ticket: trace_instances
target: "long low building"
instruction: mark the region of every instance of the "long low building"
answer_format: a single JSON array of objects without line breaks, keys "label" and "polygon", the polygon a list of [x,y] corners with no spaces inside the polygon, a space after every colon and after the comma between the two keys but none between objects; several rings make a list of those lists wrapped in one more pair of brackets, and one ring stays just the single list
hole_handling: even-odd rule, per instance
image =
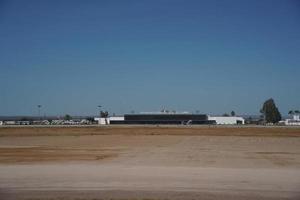
[{"label": "long low building", "polygon": [[216,124],[221,125],[230,125],[241,124],[245,124],[245,122],[244,118],[235,116],[208,116],[208,120],[212,120],[216,122]]},{"label": "long low building", "polygon": [[159,114],[125,114],[124,117],[118,117],[100,118],[94,119],[99,121],[99,124],[152,124],[168,124],[172,125],[172,124],[176,125],[185,124],[213,124],[217,123],[213,120],[209,120],[207,115],[201,114],[188,114],[166,113],[163,113]]}]

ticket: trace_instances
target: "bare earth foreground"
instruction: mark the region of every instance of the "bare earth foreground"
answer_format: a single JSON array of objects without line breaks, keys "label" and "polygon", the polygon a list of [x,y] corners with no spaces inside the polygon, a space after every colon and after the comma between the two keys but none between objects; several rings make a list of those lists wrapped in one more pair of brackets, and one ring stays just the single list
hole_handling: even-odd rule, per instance
[{"label": "bare earth foreground", "polygon": [[112,127],[10,127],[0,128],[0,200],[15,200],[34,199],[61,200],[124,199],[247,199],[300,199],[300,128],[224,127],[205,126],[187,127],[165,126],[161,127],[149,126],[116,126]]}]

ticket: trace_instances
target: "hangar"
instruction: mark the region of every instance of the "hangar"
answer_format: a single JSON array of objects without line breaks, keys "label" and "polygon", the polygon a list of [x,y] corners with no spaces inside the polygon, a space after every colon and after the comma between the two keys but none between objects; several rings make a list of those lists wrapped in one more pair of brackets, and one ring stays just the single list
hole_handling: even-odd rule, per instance
[{"label": "hangar", "polygon": [[198,114],[176,113],[154,113],[152,114],[126,114],[123,116],[118,117],[100,118],[95,119],[95,120],[99,120],[99,124],[133,124],[131,125],[138,124],[145,124],[143,125],[152,124],[164,124],[168,125],[193,124],[215,124],[215,120],[209,120],[207,115],[203,114]]},{"label": "hangar", "polygon": [[245,122],[244,118],[235,116],[208,116],[208,120],[212,120],[216,122],[216,124],[221,125],[230,125],[241,124],[245,124]]}]

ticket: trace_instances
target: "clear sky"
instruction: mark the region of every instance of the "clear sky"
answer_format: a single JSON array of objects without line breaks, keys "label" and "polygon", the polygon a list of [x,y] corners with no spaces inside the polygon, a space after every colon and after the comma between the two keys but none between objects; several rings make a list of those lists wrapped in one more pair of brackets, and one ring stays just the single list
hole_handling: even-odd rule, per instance
[{"label": "clear sky", "polygon": [[263,102],[270,97],[274,98],[281,113],[285,115],[290,109],[300,109],[300,1],[284,0],[236,0],[220,1],[209,0],[205,1],[197,0],[132,0],[64,1],[0,0],[0,115],[37,115],[37,104],[42,104],[42,113],[48,115],[96,115],[98,104],[112,113],[121,113],[147,111],[158,111],[164,108],[172,110],[219,114],[233,110],[238,114],[258,114]]}]

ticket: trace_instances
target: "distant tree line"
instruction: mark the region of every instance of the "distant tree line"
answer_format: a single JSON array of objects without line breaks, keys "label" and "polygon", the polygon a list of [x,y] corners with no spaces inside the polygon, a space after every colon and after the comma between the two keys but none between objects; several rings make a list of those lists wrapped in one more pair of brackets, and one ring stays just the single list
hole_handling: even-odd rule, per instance
[{"label": "distant tree line", "polygon": [[230,115],[227,113],[225,113],[221,116],[229,117],[227,116],[236,116],[236,115],[235,111],[231,111]]},{"label": "distant tree line", "polygon": [[291,110],[287,113],[290,115],[292,115],[296,114],[296,115],[300,114],[300,111],[298,110]]}]

